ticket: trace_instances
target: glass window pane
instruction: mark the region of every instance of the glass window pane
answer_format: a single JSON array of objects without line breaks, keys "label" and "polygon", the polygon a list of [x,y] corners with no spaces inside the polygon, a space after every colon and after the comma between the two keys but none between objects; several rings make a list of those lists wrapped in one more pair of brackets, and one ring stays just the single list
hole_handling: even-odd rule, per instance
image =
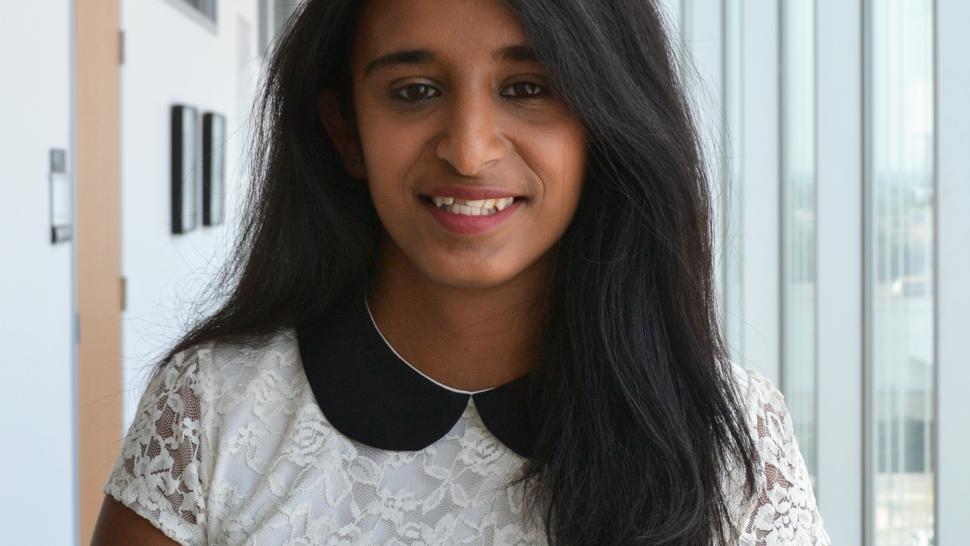
[{"label": "glass window pane", "polygon": [[866,283],[869,324],[869,371],[868,474],[870,527],[873,543],[880,546],[933,544],[935,498],[933,459],[934,399],[934,209],[933,0],[870,0],[867,4],[867,192]]},{"label": "glass window pane", "polygon": [[725,72],[724,93],[724,151],[725,163],[723,170],[727,179],[726,189],[723,193],[722,211],[724,251],[723,292],[724,326],[726,333],[726,340],[730,356],[736,362],[741,363],[744,354],[742,325],[743,321],[743,249],[741,233],[742,211],[741,207],[743,186],[742,139],[743,100],[742,93],[743,64],[742,60],[743,28],[742,18],[743,0],[724,0],[724,25],[723,29]]},{"label": "glass window pane", "polygon": [[181,0],[197,10],[207,18],[215,23],[216,17],[216,0]]},{"label": "glass window pane", "polygon": [[782,206],[782,358],[782,385],[801,451],[813,480],[816,473],[816,355],[815,336],[816,244],[815,99],[815,0],[791,0],[781,5],[782,93],[782,177],[781,184]]}]

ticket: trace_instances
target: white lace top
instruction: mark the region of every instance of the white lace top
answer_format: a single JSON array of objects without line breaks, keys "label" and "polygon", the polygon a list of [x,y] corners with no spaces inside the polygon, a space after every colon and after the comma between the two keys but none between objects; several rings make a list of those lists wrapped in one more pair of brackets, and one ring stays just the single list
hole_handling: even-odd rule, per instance
[{"label": "white lace top", "polygon": [[[436,441],[417,451],[384,450],[363,444],[340,433],[322,413],[302,365],[296,329],[289,328],[262,345],[204,344],[177,354],[150,381],[103,491],[135,511],[178,543],[186,545],[537,545],[547,544],[540,523],[526,519],[520,498],[502,484],[527,460],[501,442],[485,426],[472,396],[451,429]],[[782,395],[762,375],[733,365],[739,387],[743,390],[761,459],[757,505],[738,506],[738,517],[746,522],[742,545],[829,545]]]}]

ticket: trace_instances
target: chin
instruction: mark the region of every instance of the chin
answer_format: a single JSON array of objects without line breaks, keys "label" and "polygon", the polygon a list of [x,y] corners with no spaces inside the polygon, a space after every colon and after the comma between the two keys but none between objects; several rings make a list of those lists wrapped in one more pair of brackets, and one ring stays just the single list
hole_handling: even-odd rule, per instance
[{"label": "chin", "polygon": [[437,283],[454,288],[465,289],[484,289],[496,287],[504,284],[516,277],[515,273],[504,269],[477,265],[460,267],[456,266],[432,268],[430,271],[426,271],[426,275]]}]

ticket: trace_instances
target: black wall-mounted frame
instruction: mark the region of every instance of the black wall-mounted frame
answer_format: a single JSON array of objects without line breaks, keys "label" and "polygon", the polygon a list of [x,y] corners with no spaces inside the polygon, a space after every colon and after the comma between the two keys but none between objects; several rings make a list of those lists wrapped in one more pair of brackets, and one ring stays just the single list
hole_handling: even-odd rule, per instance
[{"label": "black wall-mounted frame", "polygon": [[171,197],[172,211],[172,233],[180,234],[192,231],[197,225],[199,163],[198,158],[198,113],[195,107],[184,105],[173,105],[171,111],[171,153],[172,193]]},{"label": "black wall-mounted frame", "polygon": [[208,226],[222,224],[224,220],[225,198],[225,163],[226,119],[222,114],[211,112],[206,112],[203,117],[203,225]]}]

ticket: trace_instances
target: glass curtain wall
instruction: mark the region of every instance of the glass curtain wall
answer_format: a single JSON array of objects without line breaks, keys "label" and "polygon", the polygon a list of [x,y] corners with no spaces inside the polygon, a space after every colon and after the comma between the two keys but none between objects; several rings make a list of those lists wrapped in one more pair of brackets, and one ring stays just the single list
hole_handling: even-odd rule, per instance
[{"label": "glass curtain wall", "polygon": [[934,2],[930,0],[867,0],[866,5],[866,227],[867,405],[867,519],[869,543],[880,546],[934,545],[935,482],[934,347],[934,179]]},{"label": "glass curtain wall", "polygon": [[781,190],[782,268],[781,272],[782,330],[782,387],[792,418],[797,439],[813,481],[816,474],[816,313],[816,137],[815,0],[789,0],[780,5],[781,47]]},{"label": "glass curtain wall", "polygon": [[722,0],[723,25],[722,34],[724,42],[722,47],[724,72],[723,105],[723,150],[724,164],[721,171],[726,174],[726,189],[723,193],[722,209],[724,252],[723,273],[724,323],[728,348],[731,359],[740,364],[744,354],[742,325],[743,321],[743,247],[741,233],[742,226],[743,154],[742,129],[743,110],[742,106],[743,94],[743,0]]}]

